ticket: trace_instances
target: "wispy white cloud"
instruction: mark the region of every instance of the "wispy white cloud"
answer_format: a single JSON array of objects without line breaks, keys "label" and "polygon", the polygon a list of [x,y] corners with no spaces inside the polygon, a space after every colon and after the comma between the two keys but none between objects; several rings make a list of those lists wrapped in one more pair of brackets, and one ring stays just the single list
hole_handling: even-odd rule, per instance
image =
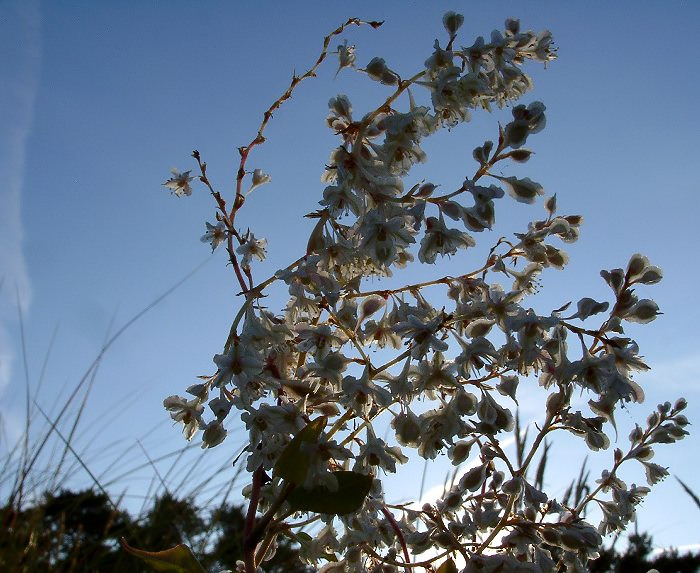
[{"label": "wispy white cloud", "polygon": [[2,177],[0,185],[0,279],[3,283],[0,293],[0,397],[12,378],[12,366],[14,355],[13,332],[18,313],[17,304],[24,311],[28,310],[31,299],[31,284],[23,251],[24,232],[22,223],[21,200],[24,178],[27,143],[32,127],[35,98],[38,84],[41,44],[41,12],[38,0],[10,0],[3,3],[3,17],[0,21],[0,173]]}]

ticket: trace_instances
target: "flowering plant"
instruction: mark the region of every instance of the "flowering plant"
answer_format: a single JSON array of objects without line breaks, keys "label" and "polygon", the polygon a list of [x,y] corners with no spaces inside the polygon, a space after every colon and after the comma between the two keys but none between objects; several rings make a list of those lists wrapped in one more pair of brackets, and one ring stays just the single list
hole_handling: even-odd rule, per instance
[{"label": "flowering plant", "polygon": [[[644,393],[631,374],[648,369],[635,342],[624,333],[625,322],[648,323],[660,313],[654,301],[636,296],[635,288],[660,282],[663,273],[643,255],[634,255],[625,267],[600,273],[611,289],[611,302],[585,298],[542,315],[526,305],[545,268],[563,269],[569,258],[560,245],[578,240],[582,216],[558,214],[556,196],[543,199],[546,217],[532,222],[512,239],[499,238],[472,271],[392,288],[368,290],[366,282],[418,263],[429,265],[476,245],[476,235],[493,228],[497,201],[508,195],[520,203],[533,204],[544,194],[543,186],[531,179],[498,174],[512,162],[526,163],[533,152],[525,145],[545,127],[545,106],[541,102],[515,103],[534,87],[522,68],[527,61],[544,64],[557,57],[550,32],[523,31],[516,19],[467,47],[455,47],[463,16],[450,12],[443,17],[447,40],[437,41],[422,67],[406,77],[377,57],[357,69],[355,48],[346,42],[337,47],[338,71],[354,68],[388,89],[384,101],[358,118],[345,94],[330,98],[327,124],[340,138],[320,178],[325,184],[319,209],[306,216],[316,221],[303,253],[275,275],[257,282],[252,275],[255,262],[266,258],[267,242],[240,227],[238,219],[252,189],[272,180],[262,169],[245,170],[252,151],[265,141],[264,132],[274,113],[327,58],[331,41],[352,26],[380,27],[381,23],[350,19],[326,37],[318,61],[304,74],[294,76],[286,92],[269,107],[253,140],[241,148],[234,195],[230,200],[212,186],[200,153],[193,151],[199,176],[176,172],[164,184],[178,196],[190,196],[195,178],[209,191],[216,204],[215,223],[207,222],[203,241],[224,247],[244,298],[220,354],[213,356],[217,371],[186,390],[190,397],[170,396],[163,403],[189,440],[201,431],[202,447],[214,447],[225,441],[227,420],[234,411],[247,428],[246,465],[252,480],[243,492],[248,501],[241,572],[262,571],[281,534],[299,543],[302,559],[322,571],[458,571],[582,571],[599,551],[605,534],[624,530],[649,488],[622,482],[617,470],[631,459],[643,464],[649,486],[666,477],[667,469],[650,461],[654,444],[674,442],[686,436],[685,400],[663,404],[630,434],[628,449],[614,448],[612,464],[589,493],[572,506],[542,491],[542,481],[530,477],[534,459],[551,433],[565,431],[583,439],[591,451],[607,450],[618,404],[643,401]],[[411,167],[428,159],[421,142],[435,133],[469,121],[471,114],[495,107],[511,106],[512,120],[473,151],[475,169],[458,185],[410,180]],[[471,467],[434,504],[393,504],[385,499],[382,476],[397,472],[412,452],[428,461],[445,452],[456,466],[472,459]],[[533,441],[526,447],[511,409],[523,388],[534,383],[549,391]],[[200,570],[185,547],[155,554],[140,551],[143,558],[175,570]],[[281,281],[288,286],[289,300],[282,313],[272,313],[260,303],[268,286]],[[603,512],[597,527],[584,519],[585,508],[594,501]],[[508,454],[502,442],[511,432],[520,446],[515,456]],[[578,410],[573,393],[584,392],[591,398]]]}]

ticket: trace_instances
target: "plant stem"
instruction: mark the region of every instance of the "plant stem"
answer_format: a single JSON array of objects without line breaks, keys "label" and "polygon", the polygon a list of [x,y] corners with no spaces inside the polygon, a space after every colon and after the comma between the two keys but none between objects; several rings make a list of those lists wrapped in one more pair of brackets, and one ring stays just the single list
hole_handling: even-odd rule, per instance
[{"label": "plant stem", "polygon": [[246,573],[256,573],[255,555],[255,551],[257,543],[253,536],[253,532],[255,525],[255,518],[260,497],[260,494],[263,482],[264,471],[262,465],[253,472],[252,488],[250,500],[245,520],[243,539],[244,559]]}]

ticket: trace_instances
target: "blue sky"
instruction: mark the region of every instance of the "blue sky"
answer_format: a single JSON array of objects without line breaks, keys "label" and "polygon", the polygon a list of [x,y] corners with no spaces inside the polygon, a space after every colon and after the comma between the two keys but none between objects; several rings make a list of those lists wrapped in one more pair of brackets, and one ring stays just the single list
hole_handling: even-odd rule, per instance
[{"label": "blue sky", "polygon": [[[211,355],[219,352],[237,305],[235,282],[221,252],[212,256],[199,239],[213,209],[203,189],[188,199],[175,199],[161,185],[172,167],[192,169],[191,149],[199,148],[220,191],[231,192],[237,150],[254,136],[262,111],[285,89],[293,71],[302,72],[316,59],[323,35],[351,16],[386,22],[380,30],[350,30],[346,36],[357,47],[360,66],[379,55],[406,76],[419,68],[430,53],[434,39],[442,36],[441,15],[451,9],[466,14],[460,37],[464,45],[502,25],[505,17],[519,17],[524,28],[552,30],[560,55],[545,71],[530,65],[536,88],[523,101],[542,100],[548,107],[548,127],[533,139],[534,157],[521,171],[544,185],[547,194],[557,193],[560,211],[585,216],[581,241],[569,249],[571,264],[564,273],[546,272],[537,302],[544,311],[584,296],[608,297],[598,270],[624,265],[632,253],[642,252],[665,271],[664,282],[645,291],[666,313],[649,326],[628,329],[654,370],[637,379],[647,391],[647,402],[620,416],[641,420],[658,402],[686,396],[691,420],[700,420],[700,356],[697,329],[700,311],[693,294],[700,277],[697,264],[699,192],[696,170],[699,126],[696,28],[700,20],[700,5],[693,2],[352,2],[52,2],[0,0],[0,279],[0,405],[6,438],[11,441],[22,421],[24,385],[18,311],[23,313],[30,383],[36,388],[44,357],[56,332],[39,399],[48,408],[60,403],[98,353],[106,337],[196,267],[200,270],[117,340],[102,361],[79,440],[96,464],[105,463],[114,442],[142,457],[137,438],[152,457],[182,445],[178,430],[170,426],[160,402],[212,371]],[[269,259],[254,272],[260,280],[299,256],[311,224],[301,216],[315,209],[323,188],[318,178],[336,140],[323,124],[328,98],[346,92],[358,113],[380,99],[384,89],[349,71],[333,79],[336,64],[329,62],[314,81],[302,85],[269,126],[268,143],[253,154],[248,165],[270,172],[273,182],[253,193],[239,221],[268,240]],[[497,123],[509,117],[509,110],[481,115],[426,147],[430,162],[414,176],[459,182],[471,168],[471,148],[494,136]],[[671,478],[658,486],[642,507],[639,528],[650,531],[660,545],[688,545],[699,540],[686,524],[698,511]],[[697,435],[674,447],[660,448],[655,459],[699,492]],[[493,237],[521,230],[542,206],[503,205]],[[556,448],[565,468],[579,468],[581,453]],[[429,471],[433,483],[441,483],[447,466],[438,464]],[[566,472],[552,478],[553,492],[568,479]],[[270,298],[270,307],[283,304],[279,291]],[[147,483],[139,477],[127,484],[137,490]],[[476,266],[474,258],[445,262]]]}]

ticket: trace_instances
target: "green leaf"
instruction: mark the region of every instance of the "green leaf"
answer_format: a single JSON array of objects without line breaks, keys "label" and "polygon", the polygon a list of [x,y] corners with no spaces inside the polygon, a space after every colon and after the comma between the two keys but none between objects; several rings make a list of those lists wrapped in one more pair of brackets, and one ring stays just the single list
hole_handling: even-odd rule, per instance
[{"label": "green leaf", "polygon": [[167,550],[154,552],[141,550],[129,546],[123,537],[120,542],[124,550],[145,562],[157,571],[181,573],[206,573],[205,569],[201,566],[194,555],[191,550],[187,545],[181,544]]},{"label": "green leaf", "polygon": [[456,565],[451,558],[441,564],[436,573],[457,573],[457,569]]},{"label": "green leaf", "polygon": [[372,485],[373,480],[372,476],[349,471],[334,471],[333,474],[338,482],[338,489],[334,492],[324,486],[315,486],[311,488],[295,488],[288,497],[289,506],[296,511],[310,511],[323,514],[329,514],[344,515],[358,510],[362,505]]},{"label": "green leaf", "polygon": [[285,448],[278,459],[273,471],[274,475],[296,485],[301,485],[305,480],[310,468],[310,461],[308,455],[300,449],[304,443],[317,443],[327,421],[327,417],[322,416],[312,421],[299,431]]}]

